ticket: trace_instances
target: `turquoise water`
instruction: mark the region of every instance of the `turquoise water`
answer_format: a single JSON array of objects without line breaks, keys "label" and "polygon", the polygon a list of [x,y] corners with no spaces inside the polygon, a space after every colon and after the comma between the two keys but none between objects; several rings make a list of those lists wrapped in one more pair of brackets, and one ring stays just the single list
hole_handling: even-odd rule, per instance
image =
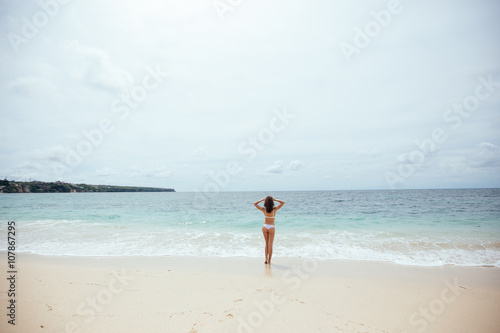
[{"label": "turquoise water", "polygon": [[263,256],[262,213],[251,204],[269,194],[287,202],[278,213],[276,223],[275,256],[388,261],[416,265],[500,265],[500,189],[467,189],[463,190],[412,190],[286,192],[263,193],[255,192],[224,192],[207,196],[197,193],[82,193],[12,194],[0,195],[1,219],[5,227],[0,228],[1,249],[6,250],[6,228],[8,219],[16,221],[18,251],[51,255],[81,255],[92,256],[141,255],[235,256],[254,257]]}]

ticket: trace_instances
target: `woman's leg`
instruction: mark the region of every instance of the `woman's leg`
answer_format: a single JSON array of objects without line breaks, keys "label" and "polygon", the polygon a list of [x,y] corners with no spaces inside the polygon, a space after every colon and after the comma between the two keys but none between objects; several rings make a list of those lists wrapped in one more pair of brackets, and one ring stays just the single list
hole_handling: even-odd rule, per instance
[{"label": "woman's leg", "polygon": [[270,228],[268,231],[268,241],[266,245],[268,246],[267,252],[268,254],[268,259],[267,261],[270,265],[273,251],[273,244],[275,233],[275,228]]},{"label": "woman's leg", "polygon": [[262,231],[265,239],[265,264],[269,263],[268,262],[268,250],[269,234],[268,230],[264,227],[262,227]]}]

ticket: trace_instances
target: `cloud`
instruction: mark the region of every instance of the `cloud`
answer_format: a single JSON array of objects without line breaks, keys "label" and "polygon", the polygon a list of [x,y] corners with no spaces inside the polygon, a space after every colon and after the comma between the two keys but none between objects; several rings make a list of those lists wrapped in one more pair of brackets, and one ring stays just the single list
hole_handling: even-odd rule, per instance
[{"label": "cloud", "polygon": [[303,168],[304,167],[304,163],[302,161],[298,160],[294,160],[290,162],[289,168],[294,171],[297,171]]},{"label": "cloud", "polygon": [[481,149],[478,155],[473,158],[467,158],[467,162],[469,167],[476,168],[500,168],[500,147],[492,143],[488,142],[482,142],[478,145]]},{"label": "cloud", "polygon": [[40,163],[36,162],[24,162],[19,165],[18,164],[16,169],[17,169],[25,171],[29,170],[33,170],[33,171],[42,169],[43,167]]},{"label": "cloud", "polygon": [[66,45],[66,49],[75,56],[77,64],[82,64],[72,70],[72,76],[90,86],[93,86],[98,89],[102,88],[114,91],[126,91],[131,88],[133,81],[132,77],[129,73],[112,62],[108,53],[96,47],[92,47],[81,44],[75,40]]},{"label": "cloud", "polygon": [[371,157],[380,156],[382,152],[383,151],[378,148],[375,147],[368,150],[362,150],[358,151],[358,154],[361,155],[369,156]]},{"label": "cloud", "polygon": [[205,157],[206,151],[206,149],[202,147],[199,147],[194,150],[193,150],[191,154],[194,156],[199,157]]},{"label": "cloud", "polygon": [[478,145],[483,148],[485,149],[483,150],[494,151],[499,151],[500,149],[500,147],[492,143],[486,142],[482,142]]},{"label": "cloud", "polygon": [[100,169],[97,169],[95,173],[97,177],[98,176],[112,176],[117,175],[117,172],[112,169],[107,167],[104,167]]},{"label": "cloud", "polygon": [[57,88],[55,87],[50,79],[41,77],[27,76],[23,76],[15,79],[7,84],[7,91],[12,94],[19,95],[24,95],[27,97],[40,97],[54,99],[58,99],[59,96]]},{"label": "cloud", "polygon": [[2,179],[6,176],[6,178],[14,180],[19,180],[38,179],[44,172],[44,168],[45,168],[43,164],[35,161],[27,161],[14,165],[14,167],[10,169],[0,170],[6,175],[2,174]]},{"label": "cloud", "polygon": [[[67,150],[88,139],[81,133],[97,128],[101,119],[109,118],[116,127],[79,165],[66,171],[64,181],[100,182],[107,175],[120,183],[140,185],[171,185],[189,191],[205,183],[206,169],[220,174],[232,158],[241,164],[241,172],[232,178],[226,190],[255,190],[272,186],[277,189],[372,188],[387,188],[385,173],[418,168],[399,185],[445,187],[456,180],[456,186],[481,186],[486,178],[491,186],[499,186],[498,104],[500,100],[496,83],[499,79],[499,43],[492,43],[500,28],[500,22],[493,14],[493,3],[444,0],[437,10],[423,2],[414,3],[397,23],[398,29],[385,29],[347,63],[339,47],[340,42],[354,43],[356,26],[363,28],[366,21],[353,19],[377,10],[371,2],[364,3],[319,1],[287,7],[287,15],[281,15],[286,2],[257,3],[253,6],[241,6],[227,13],[227,20],[221,21],[210,3],[193,1],[156,1],[134,2],[89,0],[61,7],[58,16],[15,54],[6,38],[0,39],[0,108],[3,130],[0,135],[0,176],[25,176],[36,171],[42,180],[56,180],[53,168],[54,162],[65,164]],[[1,6],[5,21],[0,30],[5,35],[11,31],[21,34],[22,16],[31,19],[36,1],[21,6],[11,1]],[[427,139],[439,126],[449,137],[422,160],[413,152],[411,165],[398,159],[419,149],[416,143]],[[465,117],[465,111],[454,111],[453,104],[471,102],[481,77],[488,81],[492,73],[491,89],[480,88],[478,92],[491,95],[480,101],[480,117]],[[135,85],[145,82],[156,86],[137,107],[121,98]],[[145,68],[158,66],[171,74],[168,80],[146,79]],[[285,107],[296,117],[293,121],[274,112]],[[454,165],[450,173],[445,170],[448,164]],[[332,13],[344,13],[332,20]],[[130,118],[121,118],[129,110]],[[333,177],[325,182],[325,174]],[[353,175],[349,182],[344,175]],[[272,185],[266,178],[274,177]]]},{"label": "cloud", "polygon": [[168,169],[164,166],[161,166],[157,167],[139,168],[135,167],[131,168],[132,170],[132,176],[148,177],[155,178],[166,178],[171,176],[176,170],[174,169]]},{"label": "cloud", "polygon": [[18,156],[26,162],[34,161],[57,162],[64,162],[68,150],[61,145],[55,145],[53,146],[46,146],[42,148],[38,148],[30,151],[21,151],[16,154]]},{"label": "cloud", "polygon": [[270,173],[282,173],[283,171],[282,169],[283,161],[279,160],[277,161],[275,161],[275,163],[273,165],[269,166],[265,169],[265,172]]}]

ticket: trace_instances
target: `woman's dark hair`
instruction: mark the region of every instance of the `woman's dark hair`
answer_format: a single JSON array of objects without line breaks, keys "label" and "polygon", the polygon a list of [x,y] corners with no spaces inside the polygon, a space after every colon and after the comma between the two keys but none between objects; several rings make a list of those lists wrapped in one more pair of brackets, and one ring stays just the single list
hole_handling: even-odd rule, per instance
[{"label": "woman's dark hair", "polygon": [[264,203],[264,207],[265,207],[267,212],[270,213],[273,211],[274,207],[274,202],[272,197],[271,196],[267,196]]}]

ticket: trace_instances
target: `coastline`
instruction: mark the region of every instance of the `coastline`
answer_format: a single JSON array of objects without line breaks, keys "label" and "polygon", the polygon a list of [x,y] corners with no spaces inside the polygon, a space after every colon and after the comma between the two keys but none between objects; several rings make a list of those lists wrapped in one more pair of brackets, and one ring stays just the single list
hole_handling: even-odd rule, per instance
[{"label": "coastline", "polygon": [[[130,332],[270,332],[278,330],[292,332],[318,331],[339,332],[419,332],[498,331],[500,327],[497,311],[500,306],[500,268],[475,266],[409,266],[380,262],[337,260],[319,260],[300,258],[275,258],[271,267],[264,265],[261,258],[177,257],[82,257],[17,254],[16,326],[9,325],[4,312],[0,327],[1,332],[107,332],[111,331]],[[7,272],[5,252],[1,252],[3,272]],[[8,280],[1,279],[0,290],[8,290]],[[7,304],[7,293],[2,292],[0,303]]]},{"label": "coastline", "polygon": [[111,192],[175,192],[175,189],[171,188],[148,187],[140,186],[105,185],[80,184],[68,183],[60,181],[49,182],[35,181],[9,181],[6,179],[0,181],[0,193],[10,194],[15,193],[78,193]]}]

